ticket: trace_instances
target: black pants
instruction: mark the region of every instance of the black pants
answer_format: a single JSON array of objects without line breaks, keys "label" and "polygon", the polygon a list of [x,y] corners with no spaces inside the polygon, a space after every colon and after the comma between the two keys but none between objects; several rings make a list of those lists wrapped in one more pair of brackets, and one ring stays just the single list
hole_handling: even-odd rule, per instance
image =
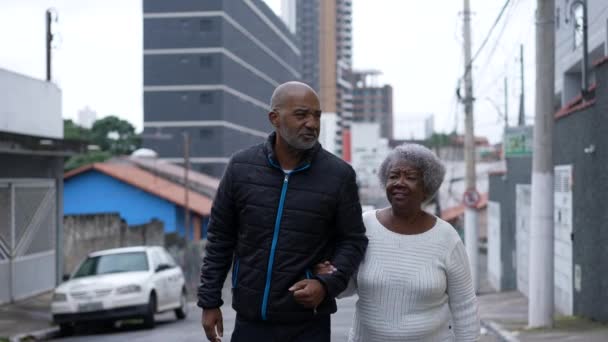
[{"label": "black pants", "polygon": [[287,323],[276,324],[258,321],[248,321],[243,319],[237,315],[234,331],[231,338],[231,342],[294,342],[330,342],[331,330],[330,316],[326,315],[318,317],[313,320],[309,321],[285,324]]}]

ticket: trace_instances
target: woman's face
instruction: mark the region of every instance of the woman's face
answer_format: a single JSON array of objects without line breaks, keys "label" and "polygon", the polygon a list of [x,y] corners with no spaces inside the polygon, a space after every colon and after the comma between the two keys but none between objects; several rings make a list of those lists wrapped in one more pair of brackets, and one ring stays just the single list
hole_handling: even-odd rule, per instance
[{"label": "woman's face", "polygon": [[392,164],[389,170],[386,186],[386,192],[387,198],[393,207],[414,207],[419,208],[424,200],[425,195],[422,171],[420,170],[409,163],[404,161],[399,161]]}]

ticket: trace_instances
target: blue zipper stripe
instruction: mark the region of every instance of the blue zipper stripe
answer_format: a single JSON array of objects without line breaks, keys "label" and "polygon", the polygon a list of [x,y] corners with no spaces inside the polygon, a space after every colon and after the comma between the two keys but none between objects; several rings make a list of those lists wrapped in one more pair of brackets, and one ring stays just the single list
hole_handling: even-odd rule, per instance
[{"label": "blue zipper stripe", "polygon": [[306,277],[307,279],[311,279],[312,277],[310,270],[306,270]]},{"label": "blue zipper stripe", "polygon": [[[267,310],[269,297],[270,287],[272,279],[272,272],[278,238],[280,229],[280,225],[289,181],[289,177],[292,173],[302,171],[309,168],[311,164],[307,164],[302,167],[285,174],[284,182],[282,187],[278,210],[276,218],[271,247],[268,263],[266,281],[264,293],[261,310],[261,315],[263,320],[267,320]],[[277,169],[282,170],[270,157],[268,157],[269,163]]]},{"label": "blue zipper stripe", "polygon": [[280,227],[284,203],[288,186],[289,174],[286,174],[282,189],[277,216],[275,221],[275,225],[273,237],[269,259],[268,264],[266,282],[263,299],[261,311],[263,321],[267,319],[267,308],[270,288],[272,277],[272,271]]},{"label": "blue zipper stripe", "polygon": [[232,288],[236,288],[237,284],[238,275],[239,265],[240,260],[237,258],[235,263],[233,267]]}]

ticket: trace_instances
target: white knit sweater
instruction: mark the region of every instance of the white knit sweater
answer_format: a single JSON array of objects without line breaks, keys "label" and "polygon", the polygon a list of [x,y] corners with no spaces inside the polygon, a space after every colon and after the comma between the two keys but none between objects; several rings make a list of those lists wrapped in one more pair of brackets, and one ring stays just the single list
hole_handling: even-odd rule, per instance
[{"label": "white knit sweater", "polygon": [[477,301],[474,291],[467,257],[463,243],[454,228],[448,223],[438,218],[434,227],[428,231],[418,235],[404,235],[393,232],[384,227],[377,219],[375,210],[363,215],[369,241],[366,255],[355,278],[341,297],[347,296],[356,292],[359,296],[354,317],[353,326],[349,334],[349,342],[384,341],[476,341],[479,337],[479,323]]}]

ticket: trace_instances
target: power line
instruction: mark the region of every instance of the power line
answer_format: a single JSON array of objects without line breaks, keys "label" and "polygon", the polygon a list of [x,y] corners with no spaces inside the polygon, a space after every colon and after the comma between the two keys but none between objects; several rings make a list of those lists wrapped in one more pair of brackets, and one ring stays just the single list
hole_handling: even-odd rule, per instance
[{"label": "power line", "polygon": [[479,55],[485,46],[488,42],[496,26],[497,26],[506,10],[511,1],[512,0],[506,0],[502,8],[482,43],[472,58],[470,62],[466,65],[465,72],[463,78],[467,76],[471,72],[472,66],[476,59]]}]

